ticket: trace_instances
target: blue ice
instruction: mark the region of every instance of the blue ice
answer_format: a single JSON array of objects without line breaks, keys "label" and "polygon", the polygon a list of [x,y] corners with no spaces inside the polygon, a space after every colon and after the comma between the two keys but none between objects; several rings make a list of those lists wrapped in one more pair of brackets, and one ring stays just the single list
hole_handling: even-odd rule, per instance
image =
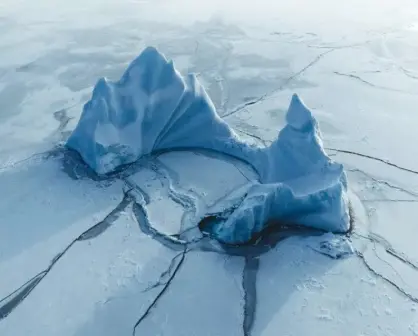
[{"label": "blue ice", "polygon": [[248,144],[239,138],[233,130],[217,114],[214,106],[206,92],[193,74],[183,78],[173,64],[154,48],[148,47],[130,65],[118,82],[110,82],[103,78],[97,82],[90,101],[86,103],[77,126],[68,140],[67,146],[78,152],[86,163],[98,174],[106,174],[125,164],[131,163],[148,154],[168,150],[199,148],[212,150],[231,155],[252,165],[261,178],[250,185],[245,197],[238,207],[229,211],[226,219],[212,226],[212,235],[221,241],[234,244],[247,242],[255,234],[263,230],[268,223],[280,222],[294,223],[332,232],[346,232],[349,228],[349,219],[346,175],[342,165],[330,159],[324,151],[318,124],[313,115],[297,95],[293,95],[286,117],[287,124],[279,133],[277,138],[269,147],[263,148]]}]

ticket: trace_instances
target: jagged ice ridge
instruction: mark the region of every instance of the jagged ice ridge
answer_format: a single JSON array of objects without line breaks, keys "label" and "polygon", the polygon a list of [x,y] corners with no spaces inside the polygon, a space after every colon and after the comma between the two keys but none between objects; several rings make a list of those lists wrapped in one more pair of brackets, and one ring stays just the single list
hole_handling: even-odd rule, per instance
[{"label": "jagged ice ridge", "polygon": [[118,82],[110,82],[103,78],[97,82],[90,101],[86,103],[79,121],[67,142],[67,147],[77,151],[88,165],[98,174],[106,174],[125,164],[131,163],[145,155],[159,151],[203,148],[233,156],[252,165],[260,177],[260,182],[254,182],[248,185],[242,202],[235,209],[224,209],[224,218],[210,227],[211,234],[221,241],[234,244],[247,242],[271,223],[294,223],[332,232],[347,232],[350,225],[346,175],[342,165],[331,160],[324,151],[318,124],[311,112],[303,103],[297,95],[293,95],[286,117],[287,125],[280,131],[277,138],[269,147],[263,148],[251,145],[240,139],[232,129],[217,114],[214,106],[206,92],[193,74],[183,78],[173,64],[154,48],[148,47],[132,62]]}]

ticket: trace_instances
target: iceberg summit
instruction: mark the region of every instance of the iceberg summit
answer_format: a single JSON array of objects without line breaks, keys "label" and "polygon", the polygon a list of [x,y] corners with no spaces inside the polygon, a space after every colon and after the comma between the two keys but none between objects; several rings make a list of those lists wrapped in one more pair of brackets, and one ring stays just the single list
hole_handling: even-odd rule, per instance
[{"label": "iceberg summit", "polygon": [[324,150],[318,124],[310,111],[297,95],[293,95],[286,117],[287,124],[279,133],[276,140],[268,147],[262,148],[246,143],[217,115],[214,105],[204,89],[194,75],[181,76],[172,63],[154,48],[148,47],[132,62],[118,82],[110,82],[103,78],[99,80],[94,88],[91,100],[86,103],[78,123],[67,142],[68,147],[78,152],[86,163],[98,174],[108,174],[123,165],[131,163],[148,154],[167,150],[207,149],[233,156],[250,164],[259,174],[259,182],[254,181],[248,188],[242,201],[236,208],[225,210],[223,220],[211,225],[211,234],[220,241],[233,244],[245,243],[271,223],[293,223],[335,233],[344,233],[350,229],[349,207],[346,175],[342,165],[331,160]]}]

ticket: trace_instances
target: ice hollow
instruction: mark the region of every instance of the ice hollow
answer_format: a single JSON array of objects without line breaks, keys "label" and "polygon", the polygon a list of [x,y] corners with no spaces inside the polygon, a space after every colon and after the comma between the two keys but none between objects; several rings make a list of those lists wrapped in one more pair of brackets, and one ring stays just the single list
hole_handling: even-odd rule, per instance
[{"label": "ice hollow", "polygon": [[297,95],[293,95],[286,117],[287,124],[279,133],[277,138],[269,147],[263,148],[250,145],[240,139],[227,123],[218,116],[212,102],[204,89],[194,75],[182,77],[173,64],[154,48],[148,47],[132,62],[118,82],[110,82],[102,78],[96,84],[90,101],[86,103],[77,126],[68,140],[67,146],[78,152],[86,163],[98,174],[110,173],[122,165],[131,163],[148,154],[168,150],[201,148],[215,151],[236,157],[252,165],[260,177],[260,181],[249,185],[243,200],[236,209],[225,209],[225,219],[211,226],[211,233],[219,240],[230,243],[243,243],[262,230],[268,223],[277,222],[295,223],[333,232],[346,232],[349,228],[349,220],[346,176],[342,165],[331,160],[324,151],[318,124],[313,115]]}]

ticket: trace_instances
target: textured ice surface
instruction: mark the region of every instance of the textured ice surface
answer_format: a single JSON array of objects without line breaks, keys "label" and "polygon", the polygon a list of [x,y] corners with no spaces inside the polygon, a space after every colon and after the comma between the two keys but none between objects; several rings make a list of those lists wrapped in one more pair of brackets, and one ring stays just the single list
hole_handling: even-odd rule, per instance
[{"label": "textured ice surface", "polygon": [[344,236],[340,235],[335,235],[331,233],[327,233],[321,236],[310,237],[306,240],[308,241],[307,245],[314,250],[322,254],[330,257],[334,259],[338,259],[347,257],[352,255],[355,253],[352,245],[348,238]]},{"label": "textured ice surface", "polygon": [[119,82],[113,84],[102,77],[95,86],[91,100],[85,105],[79,123],[66,144],[79,152],[87,164],[99,174],[109,173],[121,165],[133,162],[142,156],[157,151],[194,147],[211,149],[231,154],[250,161],[257,149],[249,149],[247,145],[239,141],[233,131],[219,118],[210,99],[194,75],[184,78],[175,70],[172,62],[168,62],[155,48],[149,47],[143,51],[139,57],[131,63]]},{"label": "textured ice surface", "polygon": [[220,220],[209,228],[211,232],[219,240],[229,243],[242,243],[248,241],[268,225],[273,223],[300,224],[332,232],[346,232],[349,228],[349,222],[346,175],[341,165],[332,161],[324,151],[318,125],[311,112],[302,102],[297,95],[293,96],[286,117],[287,124],[279,133],[278,137],[269,147],[263,148],[252,146],[241,140],[217,114],[213,104],[204,89],[192,74],[184,78],[175,70],[174,65],[154,48],[148,47],[127,69],[120,81],[113,83],[101,78],[94,88],[91,100],[85,105],[79,123],[67,142],[67,146],[79,152],[88,165],[99,174],[105,174],[113,171],[121,165],[130,163],[147,154],[169,150],[203,148],[230,155],[252,165],[259,175],[260,181],[248,186],[239,207],[218,214]]}]

